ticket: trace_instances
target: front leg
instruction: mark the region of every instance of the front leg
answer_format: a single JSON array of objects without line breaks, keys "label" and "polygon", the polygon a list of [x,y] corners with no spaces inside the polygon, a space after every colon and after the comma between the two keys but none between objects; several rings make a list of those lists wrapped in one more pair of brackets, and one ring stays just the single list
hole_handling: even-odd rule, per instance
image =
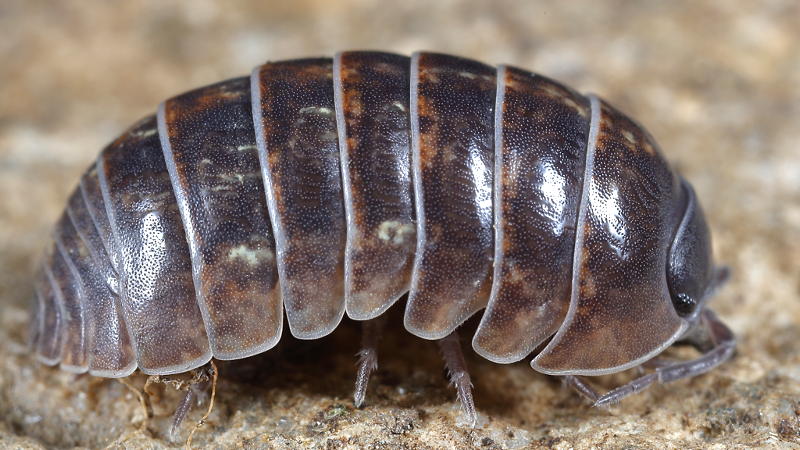
[{"label": "front leg", "polygon": [[[682,362],[669,362],[665,364],[655,364],[657,367],[654,372],[640,377],[601,396],[595,401],[594,406],[604,406],[618,402],[623,398],[629,395],[640,392],[655,382],[666,383],[685,378],[693,377],[709,371],[728,360],[733,354],[735,350],[735,337],[729,328],[717,318],[711,310],[705,309],[702,313],[700,320],[700,325],[710,340],[712,345],[710,349],[698,358]],[[700,348],[704,343],[699,341],[695,342],[688,342]]]}]

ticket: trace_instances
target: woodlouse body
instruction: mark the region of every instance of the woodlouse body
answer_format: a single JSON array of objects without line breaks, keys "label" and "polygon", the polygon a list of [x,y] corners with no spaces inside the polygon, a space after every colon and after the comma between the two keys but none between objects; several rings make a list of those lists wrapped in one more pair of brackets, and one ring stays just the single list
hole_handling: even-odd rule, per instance
[{"label": "woodlouse body", "polygon": [[[685,376],[705,371],[731,356],[733,336],[703,305],[716,280],[707,226],[690,185],[669,168],[650,135],[599,97],[581,95],[553,80],[509,66],[494,68],[475,61],[433,53],[416,53],[412,58],[377,52],[344,52],[334,58],[304,59],[269,63],[257,68],[250,78],[235,78],[172,98],[109,145],[82,178],[56,228],[54,242],[37,277],[32,341],[40,360],[72,371],[110,377],[124,377],[138,368],[148,374],[170,374],[194,369],[213,358],[237,360],[270,349],[282,335],[284,308],[291,334],[305,340],[330,334],[345,314],[357,320],[375,319],[408,291],[404,327],[423,339],[444,339],[472,314],[486,308],[472,342],[479,355],[499,363],[519,361],[545,343],[532,362],[533,369],[549,374],[573,376],[612,373],[642,364],[681,338],[708,350],[701,370],[680,372]],[[660,382],[680,377],[657,372]]]}]

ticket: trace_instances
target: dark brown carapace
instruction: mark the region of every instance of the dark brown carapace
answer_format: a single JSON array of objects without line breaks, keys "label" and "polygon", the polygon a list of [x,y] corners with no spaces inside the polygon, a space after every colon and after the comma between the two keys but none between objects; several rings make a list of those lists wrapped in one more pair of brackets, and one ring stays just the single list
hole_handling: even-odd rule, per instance
[{"label": "dark brown carapace", "polygon": [[[726,273],[713,265],[708,227],[691,186],[670,168],[646,130],[596,96],[584,96],[548,78],[509,66],[491,67],[475,61],[436,53],[418,53],[410,57],[374,52],[344,52],[333,58],[303,59],[266,63],[251,74],[188,92],[161,103],[157,114],[143,119],[105,148],[71,195],[37,277],[31,341],[41,362],[104,377],[125,377],[135,370],[158,375],[185,372],[217,359],[239,359],[269,350],[282,337],[284,310],[290,333],[300,339],[318,339],[335,329],[344,315],[366,322],[355,400],[361,403],[369,374],[377,365],[376,347],[384,311],[406,294],[404,328],[422,338],[438,341],[468,417],[474,422],[475,412],[456,330],[469,317],[484,309],[471,346],[483,357],[502,364],[518,361],[542,347],[530,363],[535,370],[560,377],[598,405],[614,402],[651,384],[701,374],[732,356],[734,337],[704,304]],[[653,370],[603,396],[595,392],[581,376],[603,375],[642,365]],[[666,362],[655,357],[676,341],[696,346],[703,354],[690,362]]]}]

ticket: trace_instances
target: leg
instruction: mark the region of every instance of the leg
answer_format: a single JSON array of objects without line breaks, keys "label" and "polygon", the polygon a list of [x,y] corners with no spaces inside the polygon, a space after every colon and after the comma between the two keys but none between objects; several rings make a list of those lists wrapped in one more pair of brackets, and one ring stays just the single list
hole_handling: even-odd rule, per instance
[{"label": "leg", "polygon": [[374,319],[362,322],[362,348],[358,353],[357,374],[354,393],[354,404],[358,409],[363,403],[365,397],[370,375],[378,366],[378,362],[377,347],[380,340],[385,323],[385,314]]},{"label": "leg", "polygon": [[211,396],[207,410],[201,419],[197,423],[188,436],[186,443],[185,448],[191,449],[192,438],[194,434],[201,426],[205,424],[205,420],[209,417],[213,409],[216,395],[216,391],[218,375],[218,370],[216,365],[212,359],[210,362],[211,367],[210,369],[212,378],[211,385]]},{"label": "leg", "polygon": [[173,420],[169,430],[169,440],[172,441],[177,435],[178,429],[198,399],[204,399],[210,383],[212,390],[212,395],[208,410],[206,414],[192,431],[190,435],[190,439],[197,427],[201,425],[213,407],[216,388],[217,374],[218,373],[216,365],[212,360],[208,365],[192,371],[193,375],[191,380],[187,381],[183,380],[165,380],[163,379],[156,381],[172,385],[177,389],[186,389],[186,394],[176,409],[173,415]]},{"label": "leg", "polygon": [[194,385],[187,390],[185,395],[181,401],[173,414],[173,419],[169,431],[169,438],[171,442],[176,435],[177,431],[195,402],[196,396]]},{"label": "leg", "polygon": [[437,342],[439,346],[445,362],[445,366],[448,372],[451,382],[457,391],[457,397],[468,420],[473,428],[477,422],[477,414],[472,393],[472,383],[466,365],[461,348],[459,338],[457,331],[453,331],[451,334]]},{"label": "leg", "polygon": [[573,375],[567,375],[561,378],[566,386],[570,387],[593,404],[597,401],[600,395],[596,390],[581,377]]},{"label": "leg", "polygon": [[[661,365],[654,372],[636,379],[603,395],[595,401],[595,406],[601,406],[615,403],[627,396],[641,391],[656,381],[660,383],[666,383],[680,379],[696,376],[709,371],[726,361],[733,355],[735,348],[735,338],[729,328],[715,316],[713,312],[707,309],[702,312],[698,326],[702,326],[710,341],[711,349],[698,358],[693,360]],[[703,347],[705,342],[699,341],[692,343],[698,347]]]}]

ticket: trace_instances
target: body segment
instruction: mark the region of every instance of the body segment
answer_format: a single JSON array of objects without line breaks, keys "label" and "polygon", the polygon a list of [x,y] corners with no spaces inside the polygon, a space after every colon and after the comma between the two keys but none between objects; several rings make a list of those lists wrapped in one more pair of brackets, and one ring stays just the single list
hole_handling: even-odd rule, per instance
[{"label": "body segment", "polygon": [[340,175],[340,161],[334,109],[332,59],[321,58],[269,63],[256,69],[252,76],[253,113],[259,152],[270,214],[275,232],[279,278],[289,326],[294,336],[304,339],[313,339],[329,334],[339,323],[344,314],[343,263],[346,238],[346,224]]},{"label": "body segment", "polygon": [[495,69],[475,61],[440,54],[418,53],[412,57],[411,81],[411,99],[412,161],[417,227],[417,247],[410,292],[405,315],[405,327],[414,334],[429,339],[440,339],[448,335],[469,316],[485,306],[491,285],[491,268],[493,256],[492,205],[492,190],[494,163],[494,130]]},{"label": "body segment", "polygon": [[409,290],[416,239],[416,228],[411,173],[409,109],[409,58],[400,55],[357,52],[346,52],[336,55],[334,67],[334,83],[342,174],[343,195],[347,220],[347,239],[344,264],[345,302],[348,316],[355,319],[371,319],[381,314]]},{"label": "body segment", "polygon": [[159,109],[158,120],[162,147],[184,226],[188,236],[197,301],[205,323],[213,356],[219,359],[236,359],[263,352],[276,344],[282,332],[283,312],[278,279],[274,240],[267,208],[251,116],[251,99],[249,78],[241,77],[190,92],[164,102]]},{"label": "body segment", "polygon": [[590,107],[583,97],[551,80],[511,67],[502,67],[498,72],[498,95],[496,115],[495,184],[495,241],[494,284],[489,302],[473,341],[473,346],[483,357],[500,362],[510,362],[522,359],[556,331],[565,317],[569,303],[578,201],[583,180],[586,141],[589,130]]},{"label": "body segment", "polygon": [[[89,318],[82,297],[83,293],[77,283],[61,236],[57,234],[54,238],[54,247],[50,255],[50,271],[58,304],[61,310],[61,325],[63,329],[61,343],[61,357],[60,362],[62,369],[72,372],[81,373],[88,369],[87,332]],[[60,222],[68,220],[63,214]]]}]

